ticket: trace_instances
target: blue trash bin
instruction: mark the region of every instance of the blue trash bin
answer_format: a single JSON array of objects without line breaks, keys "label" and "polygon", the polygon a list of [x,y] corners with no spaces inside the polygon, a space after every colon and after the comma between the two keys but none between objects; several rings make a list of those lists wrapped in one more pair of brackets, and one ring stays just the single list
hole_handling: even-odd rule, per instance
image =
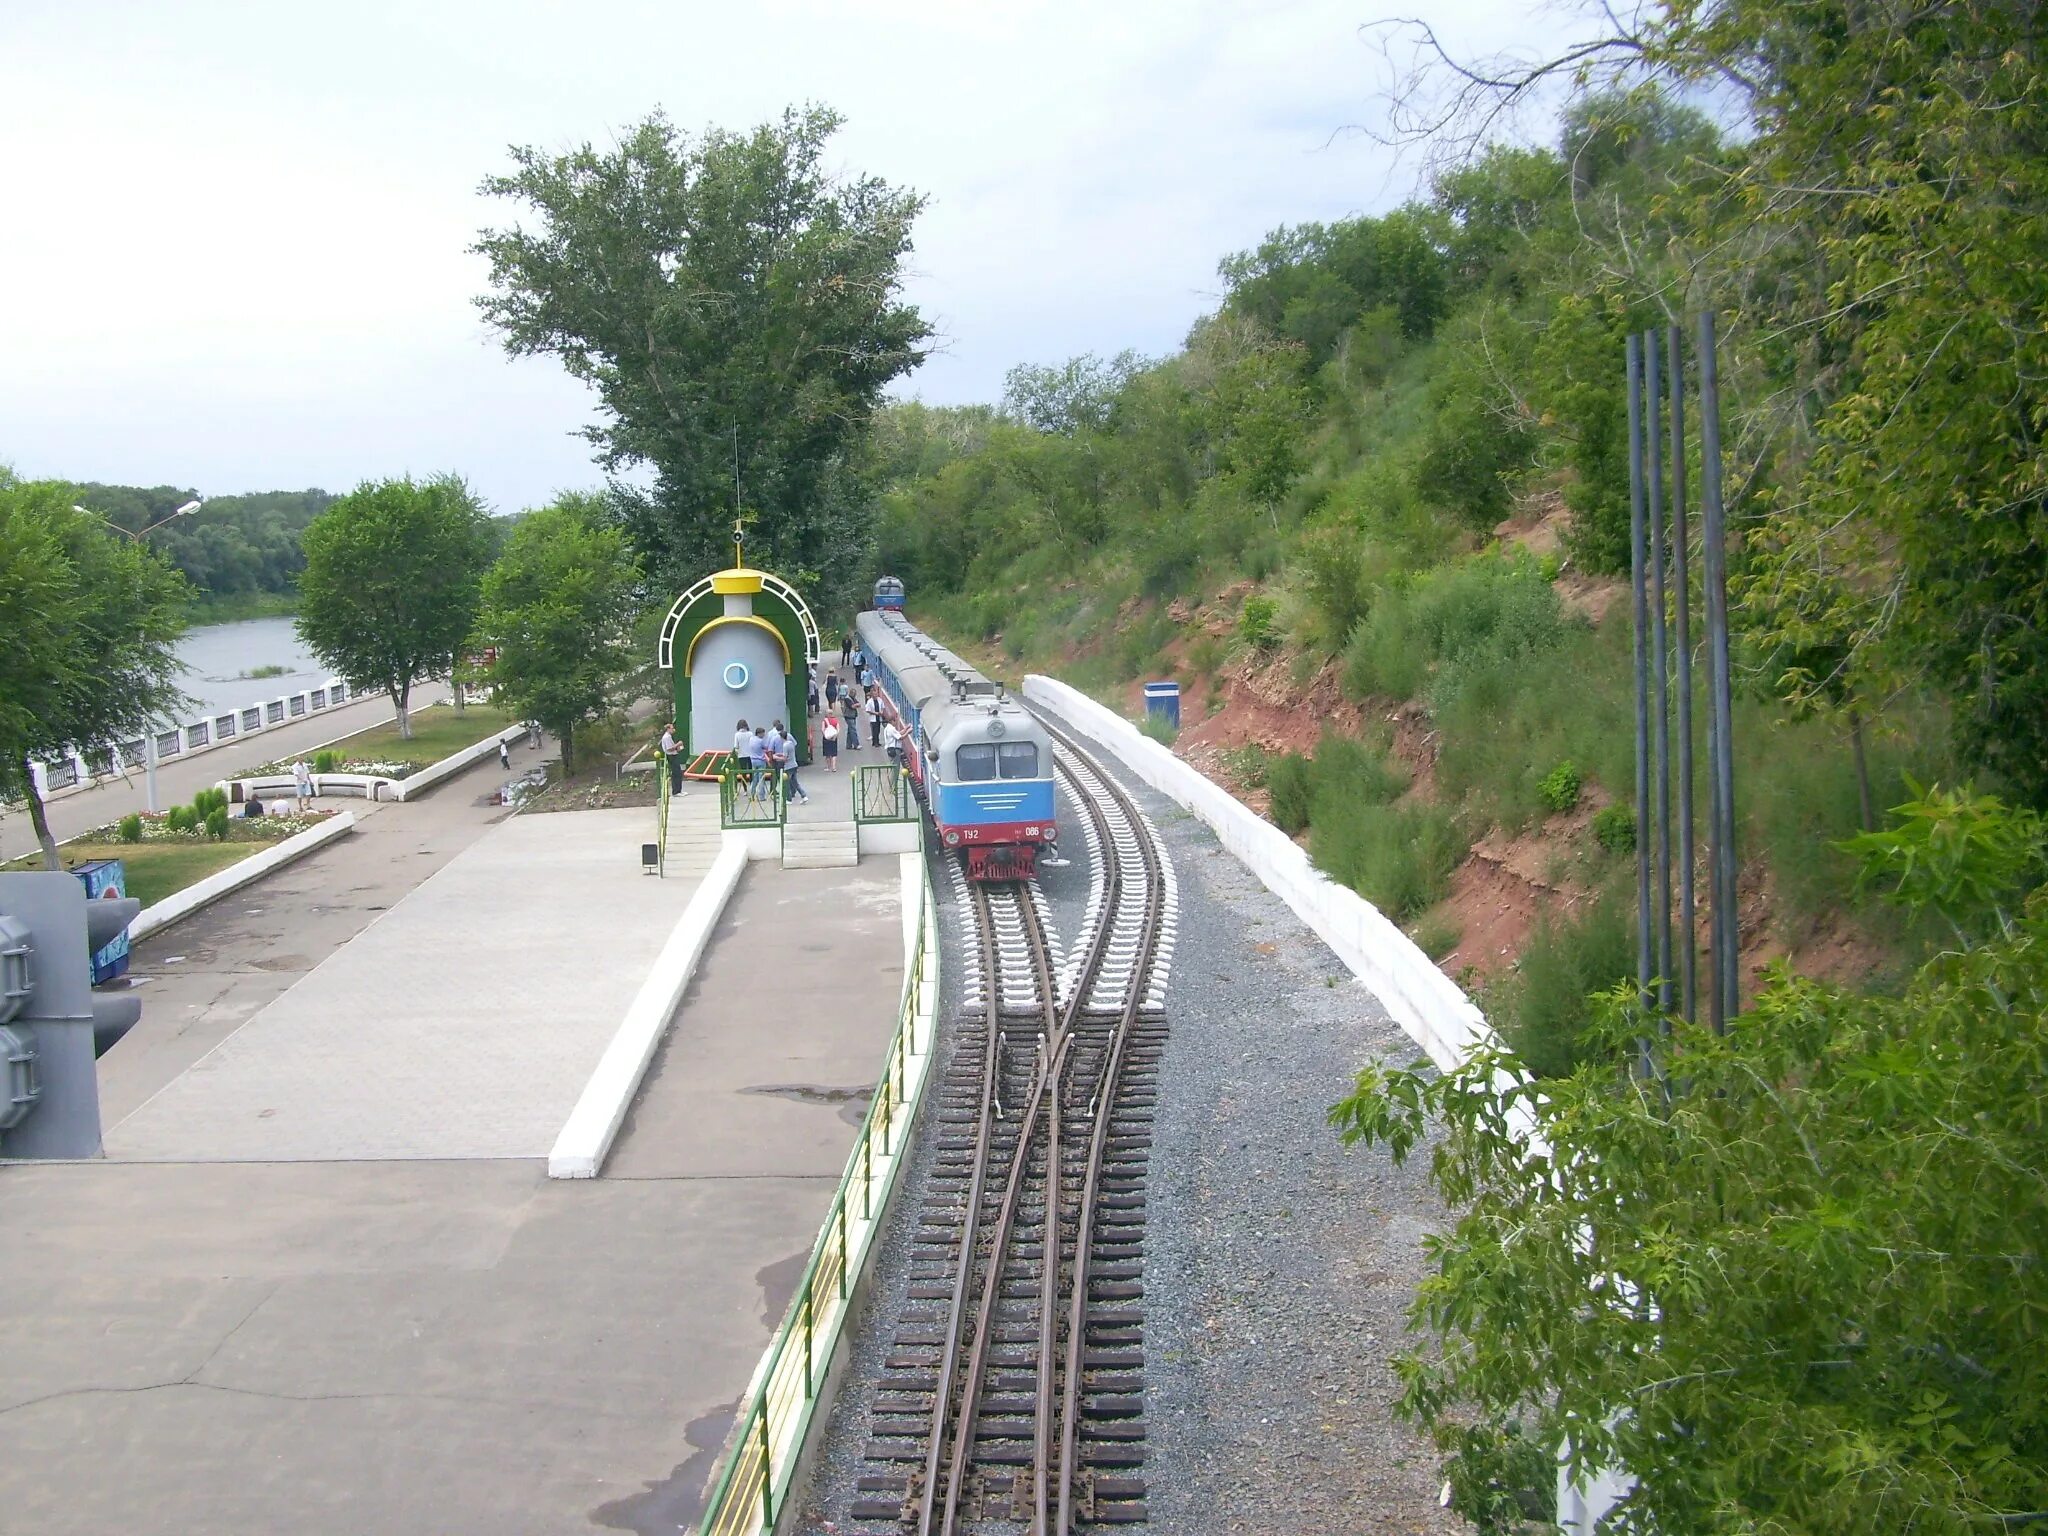
[{"label": "blue trash bin", "polygon": [[1178,730],[1180,725],[1180,690],[1177,681],[1147,682],[1144,686],[1144,697],[1148,718],[1164,721],[1171,729]]},{"label": "blue trash bin", "polygon": [[[89,900],[99,899],[110,894],[119,897],[125,896],[125,864],[122,860],[92,861],[76,866],[73,872],[83,885]],[[130,959],[130,938],[125,930],[104,948],[91,957],[91,985],[98,986],[127,973]]]}]

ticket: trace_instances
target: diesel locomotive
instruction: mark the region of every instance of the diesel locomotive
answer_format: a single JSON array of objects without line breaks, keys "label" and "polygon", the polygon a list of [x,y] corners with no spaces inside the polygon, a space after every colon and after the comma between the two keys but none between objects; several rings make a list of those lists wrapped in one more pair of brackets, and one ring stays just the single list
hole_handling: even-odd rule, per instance
[{"label": "diesel locomotive", "polygon": [[860,644],[882,689],[884,711],[903,733],[905,766],[942,846],[965,852],[968,878],[988,882],[1032,877],[1038,850],[1057,844],[1052,741],[1036,719],[995,682],[911,624],[899,608],[878,608],[860,614],[856,627]]}]

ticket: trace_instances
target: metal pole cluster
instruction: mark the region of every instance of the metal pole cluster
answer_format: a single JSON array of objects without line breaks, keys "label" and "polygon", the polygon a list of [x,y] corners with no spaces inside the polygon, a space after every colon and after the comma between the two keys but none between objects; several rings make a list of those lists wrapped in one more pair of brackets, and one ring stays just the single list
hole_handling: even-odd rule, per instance
[{"label": "metal pole cluster", "polygon": [[[1693,1020],[1698,1004],[1694,823],[1694,673],[1683,336],[1674,325],[1627,338],[1636,743],[1638,986],[1644,1004]],[[1739,1012],[1732,710],[1715,334],[1711,314],[1699,320],[1699,391],[1702,434],[1702,584],[1706,615],[1709,801],[1708,884],[1710,903],[1707,982],[1708,1016],[1717,1031]],[[1671,767],[1676,756],[1678,783],[1674,807]],[[1677,892],[1677,925],[1673,926],[1673,887]],[[1652,1067],[1646,1040],[1642,1068]]]}]

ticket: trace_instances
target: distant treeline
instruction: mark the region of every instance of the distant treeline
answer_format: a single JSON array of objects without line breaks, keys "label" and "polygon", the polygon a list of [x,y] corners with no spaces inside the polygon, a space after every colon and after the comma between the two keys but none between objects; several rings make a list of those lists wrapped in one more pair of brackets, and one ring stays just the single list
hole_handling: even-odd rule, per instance
[{"label": "distant treeline", "polygon": [[[296,575],[305,565],[300,538],[307,525],[336,498],[321,488],[218,496],[207,500],[198,512],[170,521],[149,534],[147,542],[174,563],[200,592],[217,597],[293,593]],[[78,504],[133,534],[161,521],[196,496],[192,490],[168,486],[148,488],[90,483],[78,487]]]}]

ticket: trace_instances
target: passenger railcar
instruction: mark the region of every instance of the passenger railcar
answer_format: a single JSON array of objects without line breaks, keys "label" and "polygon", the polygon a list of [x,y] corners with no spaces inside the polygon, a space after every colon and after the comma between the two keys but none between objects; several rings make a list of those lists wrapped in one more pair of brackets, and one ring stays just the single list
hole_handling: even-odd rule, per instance
[{"label": "passenger railcar", "polygon": [[998,684],[910,624],[900,612],[877,609],[858,616],[858,638],[882,691],[884,711],[905,735],[905,765],[943,847],[965,851],[969,879],[990,881],[1030,878],[1038,849],[1057,843],[1052,743],[1042,725]]}]

